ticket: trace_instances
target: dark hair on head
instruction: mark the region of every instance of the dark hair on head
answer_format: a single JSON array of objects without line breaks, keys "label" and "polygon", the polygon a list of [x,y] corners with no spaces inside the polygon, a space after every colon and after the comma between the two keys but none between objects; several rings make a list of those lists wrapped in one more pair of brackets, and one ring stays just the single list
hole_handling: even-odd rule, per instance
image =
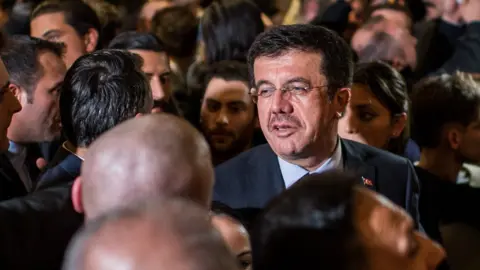
[{"label": "dark hair on head", "polygon": [[168,7],[157,12],[152,19],[152,32],[165,44],[165,48],[168,54],[174,57],[191,57],[195,55],[197,45],[198,29],[198,19],[188,6],[174,6],[172,7]]},{"label": "dark hair on head", "polygon": [[207,7],[201,20],[201,35],[205,45],[205,52],[206,60],[208,64],[224,60],[233,60],[242,62],[246,62],[248,51],[256,36],[264,31],[265,27],[261,17],[261,12],[255,4],[249,0],[219,0],[214,2],[208,7]]},{"label": "dark hair on head", "polygon": [[123,32],[118,35],[109,43],[108,47],[109,49],[132,50],[142,50],[158,52],[165,52],[165,47],[163,43],[154,35],[149,33],[144,33],[133,31],[129,31],[127,32]]},{"label": "dark hair on head", "polygon": [[322,269],[343,270],[363,269],[364,265],[361,246],[358,239],[354,223],[354,203],[355,193],[354,186],[358,178],[338,172],[328,172],[326,173],[309,175],[275,198],[269,203],[257,222],[252,234],[253,268],[258,270],[277,269],[312,269],[322,261]]},{"label": "dark hair on head", "polygon": [[[408,112],[409,103],[406,83],[401,74],[389,65],[383,62],[379,61],[375,62],[358,64],[353,75],[353,83],[365,85],[381,103],[387,108],[391,115],[392,122],[395,118],[395,117]],[[400,137],[390,140],[387,150],[396,154],[403,155],[405,149],[405,145],[408,139],[409,134],[408,129],[404,128]]]},{"label": "dark hair on head", "polygon": [[427,78],[415,85],[414,90],[411,96],[412,137],[420,148],[433,148],[438,147],[441,142],[443,127],[449,123],[455,123],[460,124],[466,127],[478,118],[480,106],[480,88],[475,82],[469,74],[458,72],[453,75],[443,75]]},{"label": "dark hair on head", "polygon": [[45,14],[58,13],[63,13],[66,23],[74,28],[78,35],[83,36],[88,33],[89,29],[94,29],[98,32],[99,38],[97,45],[97,49],[99,49],[101,45],[101,32],[102,26],[98,17],[95,11],[87,4],[82,1],[74,0],[68,0],[64,1],[47,1],[41,4],[34,9],[31,16],[31,20],[35,19],[35,18]]},{"label": "dark hair on head", "polygon": [[244,63],[236,61],[222,61],[215,63],[210,66],[206,81],[206,86],[214,78],[218,78],[222,79],[226,81],[240,81],[244,82],[248,86],[249,83],[248,66]]},{"label": "dark hair on head", "polygon": [[320,26],[299,24],[295,25],[287,25],[275,27],[259,35],[249,50],[248,59],[248,63],[250,74],[251,85],[255,85],[254,71],[253,68],[255,60],[260,57],[278,57],[293,51],[308,52],[318,53],[321,57],[321,69],[318,71],[325,75],[327,79],[329,97],[333,98],[338,89],[344,87],[348,87],[351,85],[353,73],[353,57],[352,52],[348,44],[342,38],[332,31]]},{"label": "dark hair on head", "polygon": [[[367,18],[367,20],[372,17],[372,15],[375,11],[384,9],[396,11],[404,13],[409,19],[410,17],[410,27],[412,26],[413,20],[413,16],[409,8],[405,4],[397,3],[392,3],[394,4],[388,3],[383,3],[385,4],[381,4],[368,7],[370,8],[365,9],[365,18]],[[384,17],[382,16],[381,16],[379,17]]]},{"label": "dark hair on head", "polygon": [[27,100],[29,103],[33,103],[33,93],[38,81],[43,75],[43,69],[39,61],[40,54],[47,52],[52,53],[60,58],[63,56],[64,47],[62,44],[56,43],[24,35],[19,36],[14,36],[7,40],[6,46],[2,50],[0,55],[2,60],[5,65],[10,77],[10,82],[20,87],[26,91],[27,95]]},{"label": "dark hair on head", "polygon": [[142,60],[139,56],[126,51],[116,50],[99,50],[79,58],[67,72],[60,97],[60,111],[63,130],[68,140],[77,147],[87,147],[102,134],[125,120],[132,118],[139,113],[149,113],[152,106],[152,97],[148,79],[141,70]]}]

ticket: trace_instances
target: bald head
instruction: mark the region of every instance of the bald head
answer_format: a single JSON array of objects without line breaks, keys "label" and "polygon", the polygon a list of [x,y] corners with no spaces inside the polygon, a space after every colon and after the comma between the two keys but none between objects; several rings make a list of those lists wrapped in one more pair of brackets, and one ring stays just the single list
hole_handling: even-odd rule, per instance
[{"label": "bald head", "polygon": [[67,251],[66,259],[63,270],[72,270],[143,269],[141,270],[165,269],[174,270],[178,269],[201,270],[229,270],[238,269],[234,258],[222,240],[221,236],[210,224],[207,211],[197,205],[182,199],[170,198],[167,200],[150,202],[139,207],[116,210],[90,222],[76,235]]},{"label": "bald head", "polygon": [[87,219],[101,214],[111,209],[150,197],[179,196],[193,200],[206,208],[210,206],[211,196],[213,185],[213,169],[208,144],[197,130],[184,120],[168,114],[153,114],[140,117],[124,122],[103,135],[91,145],[85,157],[81,172],[81,193],[83,209]]}]

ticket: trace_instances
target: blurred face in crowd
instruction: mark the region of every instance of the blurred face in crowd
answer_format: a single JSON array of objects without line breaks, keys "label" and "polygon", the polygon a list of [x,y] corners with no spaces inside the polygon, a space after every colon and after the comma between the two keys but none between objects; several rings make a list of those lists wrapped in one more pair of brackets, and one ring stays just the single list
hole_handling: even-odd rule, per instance
[{"label": "blurred face in crowd", "polygon": [[256,121],[255,110],[254,105],[249,94],[247,83],[242,81],[229,81],[219,78],[213,77],[207,86],[201,108],[201,126],[207,140],[211,147],[213,153],[229,153],[233,154],[241,152],[249,148],[251,144]]},{"label": "blurred face in crowd", "polygon": [[11,91],[13,91],[22,106],[22,111],[14,115],[13,119],[8,131],[8,135],[9,139],[18,143],[42,142],[51,141],[60,136],[61,129],[59,109],[59,96],[61,87],[66,71],[66,66],[60,57],[50,52],[44,52],[39,55],[38,61],[41,66],[39,72],[40,76],[30,95],[23,89],[15,85],[10,84]]},{"label": "blurred face in crowd", "polygon": [[459,123],[454,123],[446,124],[444,128],[444,132],[445,136],[448,141],[450,148],[454,150],[457,157],[465,162],[476,163],[480,162],[480,149],[477,147],[480,142],[480,107],[478,116],[477,114],[477,119],[466,126],[464,126]]},{"label": "blurred face in crowd", "polygon": [[[416,47],[417,41],[415,37],[411,35],[409,31],[401,27],[396,27],[398,28],[393,28],[392,32],[390,33],[396,40],[399,44],[399,48],[403,49],[399,61],[403,64],[401,65],[407,66],[415,70],[417,64]],[[395,58],[394,61],[395,63]]]},{"label": "blurred face in crowd", "polygon": [[328,81],[324,74],[320,71],[322,67],[322,57],[317,53],[292,50],[280,56],[274,57],[261,56],[254,60],[254,66],[255,91],[258,96],[257,101],[258,114],[261,128],[269,144],[277,155],[287,160],[294,160],[312,157],[318,153],[318,149],[325,149],[325,145],[331,145],[336,138],[338,113],[343,112],[348,102],[349,96],[349,89],[339,89],[333,97],[327,97]]},{"label": "blurred face in crowd", "polygon": [[215,228],[220,232],[224,240],[231,251],[236,257],[241,269],[251,269],[252,259],[250,242],[248,233],[244,226],[239,222],[225,215],[214,215],[212,218],[212,223]]},{"label": "blurred face in crowd", "polygon": [[140,31],[150,32],[151,28],[151,21],[155,14],[159,11],[168,7],[172,6],[172,5],[171,1],[163,0],[154,0],[150,1],[147,1],[143,6],[140,13],[140,19],[138,27]]},{"label": "blurred face in crowd", "polygon": [[397,116],[393,116],[387,107],[382,104],[375,96],[366,85],[360,84],[353,84],[351,94],[351,98],[343,117],[339,120],[338,129],[338,133],[341,137],[380,148],[386,149],[388,143],[390,139],[400,136],[405,126],[407,117],[405,113]]},{"label": "blurred face in crowd", "polygon": [[410,29],[412,25],[412,20],[405,12],[397,10],[386,8],[380,8],[382,9],[375,10],[371,15],[371,17],[377,16],[381,16],[385,18],[385,19],[395,23],[399,26],[404,28],[405,29]]},{"label": "blurred face in crowd", "polygon": [[142,69],[149,79],[152,91],[152,95],[154,100],[154,107],[153,112],[160,112],[165,111],[166,102],[167,103],[171,96],[171,83],[170,79],[171,71],[168,57],[165,52],[160,52],[141,50],[130,50],[130,52],[138,54],[143,60],[143,64]]},{"label": "blurred face in crowd", "polygon": [[426,9],[426,19],[429,20],[433,20],[442,16],[443,12],[443,0],[425,0],[422,2],[424,2]]},{"label": "blurred face in crowd", "polygon": [[19,112],[21,109],[21,105],[9,89],[9,78],[8,73],[2,61],[0,61],[0,124],[0,152],[7,151],[9,146],[9,141],[7,137],[7,130],[11,122],[13,114]]},{"label": "blurred face in crowd", "polygon": [[98,39],[98,32],[91,28],[86,35],[82,36],[70,25],[65,20],[64,14],[60,12],[55,13],[49,13],[43,14],[33,19],[30,24],[31,30],[31,36],[54,42],[64,43],[65,47],[64,61],[68,69],[80,56],[94,51],[97,45]]},{"label": "blurred face in crowd", "polygon": [[442,248],[434,242],[415,230],[414,223],[411,217],[401,208],[395,205],[381,195],[359,186],[356,191],[355,199],[356,215],[355,219],[359,237],[369,264],[369,270],[381,270],[385,269],[396,270],[434,270],[441,261],[445,258],[445,254]]}]

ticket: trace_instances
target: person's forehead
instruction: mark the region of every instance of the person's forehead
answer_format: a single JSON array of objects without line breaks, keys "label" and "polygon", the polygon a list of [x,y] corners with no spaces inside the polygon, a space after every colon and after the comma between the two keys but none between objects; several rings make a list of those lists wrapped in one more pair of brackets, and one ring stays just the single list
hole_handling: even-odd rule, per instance
[{"label": "person's forehead", "polygon": [[[48,13],[42,14],[38,16],[31,21],[31,24],[32,30],[37,30],[35,34],[44,34],[45,32],[59,28],[67,27],[68,25],[65,21],[65,17],[63,12],[54,12],[52,13]],[[41,33],[38,33],[38,31],[41,31]]]},{"label": "person's forehead", "polygon": [[247,83],[242,81],[236,80],[226,80],[217,77],[213,77],[208,84],[205,93],[205,97],[210,98],[214,97],[220,99],[245,99],[245,97],[248,97],[249,89]]},{"label": "person's forehead", "polygon": [[274,80],[281,79],[290,79],[294,77],[303,77],[324,76],[321,71],[322,65],[322,57],[320,53],[314,52],[306,52],[295,50],[290,50],[280,55],[272,57],[268,56],[261,56],[256,58],[253,65],[254,71],[255,81],[264,80],[273,82]]},{"label": "person's forehead", "polygon": [[7,70],[3,62],[3,61],[0,60],[0,87],[2,87],[7,83],[9,79],[9,75]]},{"label": "person's forehead", "polygon": [[156,67],[165,69],[169,69],[168,57],[165,52],[158,52],[146,50],[135,49],[133,50],[128,50],[131,52],[139,55],[143,60],[143,67],[154,68]]}]

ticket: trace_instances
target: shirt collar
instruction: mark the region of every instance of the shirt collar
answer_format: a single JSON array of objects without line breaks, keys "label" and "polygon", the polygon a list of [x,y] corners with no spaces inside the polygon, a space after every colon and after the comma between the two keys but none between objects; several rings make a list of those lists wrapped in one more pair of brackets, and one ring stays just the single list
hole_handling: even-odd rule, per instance
[{"label": "shirt collar", "polygon": [[324,162],[324,164],[312,172],[310,172],[302,167],[288,162],[277,156],[280,168],[284,181],[286,189],[295,183],[301,178],[307,174],[319,173],[327,171],[333,169],[342,169],[342,148],[340,140],[338,138],[336,147],[331,157]]},{"label": "shirt collar", "polygon": [[9,145],[8,152],[14,154],[14,155],[18,155],[22,153],[26,149],[25,146],[12,142],[14,141],[9,141]]}]

